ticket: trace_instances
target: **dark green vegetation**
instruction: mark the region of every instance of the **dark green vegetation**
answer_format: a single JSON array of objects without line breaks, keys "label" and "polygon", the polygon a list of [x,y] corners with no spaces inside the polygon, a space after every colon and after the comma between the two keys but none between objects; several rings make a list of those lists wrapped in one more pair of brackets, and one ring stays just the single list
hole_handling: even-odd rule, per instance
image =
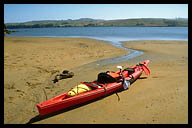
[{"label": "dark green vegetation", "polygon": [[17,32],[15,31],[11,31],[7,30],[7,28],[5,24],[4,25],[4,35],[12,33],[13,32]]},{"label": "dark green vegetation", "polygon": [[154,18],[148,18],[132,19],[128,19],[110,20],[102,20],[86,18],[80,18],[82,19],[72,20],[71,19],[65,20],[48,20],[36,21],[32,21],[21,23],[7,23],[7,28],[34,28],[59,27],[97,27],[118,26],[116,27],[125,26],[133,27],[138,26],[144,26],[164,27],[168,26],[175,27],[187,27],[188,25],[188,19],[184,18],[172,19]]}]

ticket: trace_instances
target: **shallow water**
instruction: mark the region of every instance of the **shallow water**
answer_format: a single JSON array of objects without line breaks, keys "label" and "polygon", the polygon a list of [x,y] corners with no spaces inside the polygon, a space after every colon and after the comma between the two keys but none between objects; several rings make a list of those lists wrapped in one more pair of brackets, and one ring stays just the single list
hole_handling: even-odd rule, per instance
[{"label": "shallow water", "polygon": [[117,63],[129,60],[130,59],[132,59],[145,53],[142,51],[130,49],[123,46],[121,42],[117,41],[113,41],[112,43],[112,41],[108,41],[108,43],[116,47],[124,49],[130,51],[130,53],[126,55],[116,57],[110,58],[105,59],[96,61],[95,63],[97,63],[97,65],[101,65],[102,63],[102,65],[111,64]]}]

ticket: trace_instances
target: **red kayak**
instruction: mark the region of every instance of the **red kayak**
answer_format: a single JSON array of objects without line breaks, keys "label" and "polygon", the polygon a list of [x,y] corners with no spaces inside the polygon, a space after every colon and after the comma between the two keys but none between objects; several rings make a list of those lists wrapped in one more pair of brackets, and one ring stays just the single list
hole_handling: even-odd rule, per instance
[{"label": "red kayak", "polygon": [[147,67],[150,61],[149,60],[145,60],[145,61],[134,66],[121,70],[122,67],[120,67],[120,71],[116,72],[109,72],[99,73],[98,75],[98,79],[94,81],[90,82],[80,82],[92,88],[90,89],[92,90],[82,93],[72,96],[68,96],[68,91],[60,95],[48,100],[43,102],[39,104],[37,104],[37,107],[39,111],[40,115],[44,115],[52,113],[59,110],[63,109],[79,104],[98,98],[117,91],[123,88],[126,89],[128,88],[130,84],[134,82],[138,77],[140,77],[143,71],[147,74],[145,75],[149,75],[150,73],[149,69]]}]

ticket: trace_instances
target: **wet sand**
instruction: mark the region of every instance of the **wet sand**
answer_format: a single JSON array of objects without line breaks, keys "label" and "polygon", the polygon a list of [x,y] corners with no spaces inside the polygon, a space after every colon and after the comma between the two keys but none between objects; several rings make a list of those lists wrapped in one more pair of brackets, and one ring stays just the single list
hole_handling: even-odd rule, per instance
[{"label": "wet sand", "polygon": [[[5,37],[4,48],[4,124],[21,123],[26,123],[28,122],[38,124],[46,124],[50,123],[55,124],[75,124],[79,123],[94,124],[100,123],[109,124],[116,124],[123,123],[127,124],[144,123],[144,124],[151,123],[188,123],[188,42],[176,41],[140,41],[124,43],[126,47],[145,51],[145,54],[125,62],[100,66],[94,64],[87,66],[88,63],[98,60],[126,54],[127,51],[112,46],[107,43],[92,39],[74,38],[68,38],[12,37]],[[116,71],[116,65],[130,66],[146,59],[152,60],[148,67],[151,71],[151,75],[147,79],[145,75],[133,83],[129,90],[119,92],[120,101],[118,101],[118,96],[114,94],[88,104],[41,119],[38,118],[38,111],[36,107],[36,104],[60,94],[70,89],[81,81],[91,81],[96,79],[99,72],[110,70]],[[63,71],[65,69],[74,72],[74,77],[62,80],[54,84],[51,80],[55,74]]]}]

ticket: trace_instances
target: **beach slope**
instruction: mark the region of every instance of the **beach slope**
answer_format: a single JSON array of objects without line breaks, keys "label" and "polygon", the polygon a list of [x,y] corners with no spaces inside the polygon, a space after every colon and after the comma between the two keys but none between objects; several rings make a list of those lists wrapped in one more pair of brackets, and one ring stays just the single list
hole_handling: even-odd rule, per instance
[{"label": "beach slope", "polygon": [[[25,123],[39,113],[36,107],[36,104],[58,95],[71,88],[76,85],[65,83],[78,76],[75,70],[70,70],[76,67],[80,67],[85,64],[98,60],[122,55],[128,53],[128,51],[112,46],[104,41],[100,41],[92,39],[84,38],[63,38],[41,37],[5,37],[4,40],[4,123]],[[75,74],[74,78],[62,80],[54,84],[52,80],[55,76],[64,70],[68,70],[74,72]]]}]

